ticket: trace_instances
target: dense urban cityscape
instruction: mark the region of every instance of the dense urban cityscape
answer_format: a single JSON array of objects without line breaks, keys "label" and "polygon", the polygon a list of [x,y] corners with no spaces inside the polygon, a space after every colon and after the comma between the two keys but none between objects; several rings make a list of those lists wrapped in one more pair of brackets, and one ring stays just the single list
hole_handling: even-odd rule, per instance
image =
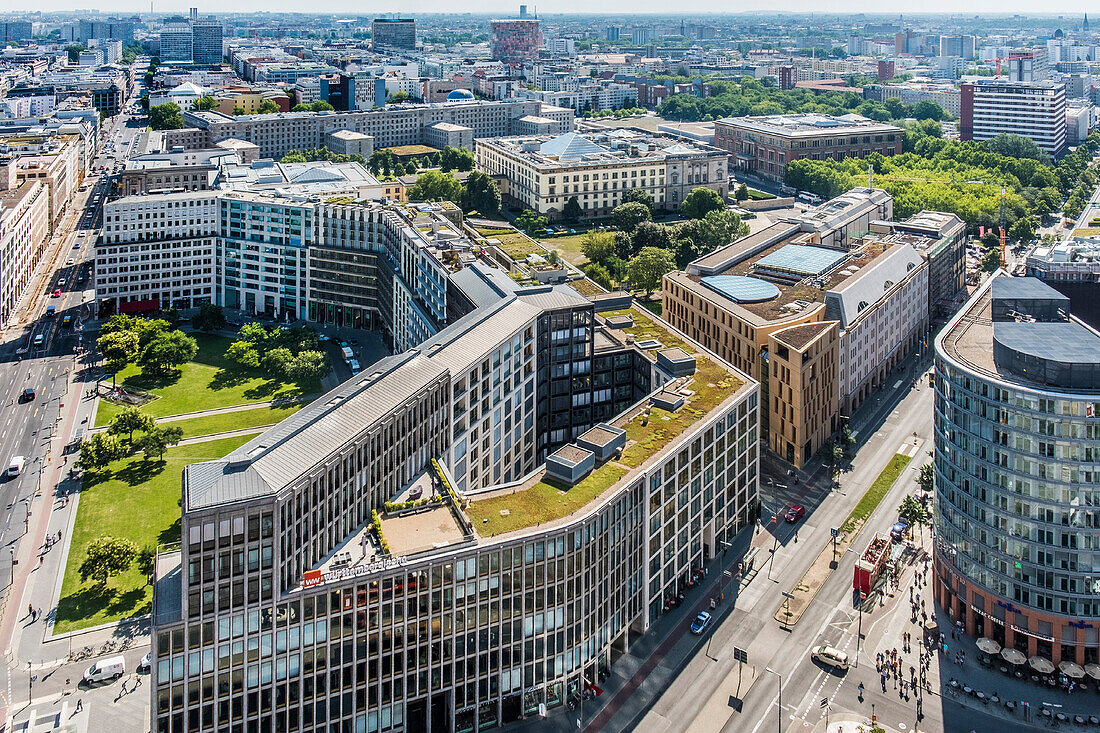
[{"label": "dense urban cityscape", "polygon": [[675,732],[964,733],[1100,729],[1100,40],[1085,12],[985,13],[767,11],[621,14],[550,7],[345,10],[153,7],[144,10],[0,8],[0,455],[6,516],[0,524],[0,733],[291,733]]}]

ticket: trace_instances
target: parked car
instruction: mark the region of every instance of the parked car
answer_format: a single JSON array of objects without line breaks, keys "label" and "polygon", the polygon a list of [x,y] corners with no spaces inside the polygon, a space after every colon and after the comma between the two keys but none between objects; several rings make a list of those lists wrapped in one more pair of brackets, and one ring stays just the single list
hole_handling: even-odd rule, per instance
[{"label": "parked car", "polygon": [[800,505],[794,504],[788,510],[785,515],[785,520],[789,523],[795,523],[805,515],[805,507]]},{"label": "parked car", "polygon": [[849,668],[849,658],[846,653],[828,645],[822,645],[812,649],[811,656],[814,660],[820,663],[837,669],[846,670]]},{"label": "parked car", "polygon": [[151,671],[151,653],[146,653],[141,659],[137,667],[137,672],[147,671]]},{"label": "parked car", "polygon": [[707,612],[704,611],[699,613],[692,622],[691,631],[693,634],[700,635],[708,628],[712,619],[711,615]]},{"label": "parked car", "polygon": [[890,533],[891,537],[894,541],[899,542],[903,540],[908,535],[909,525],[903,521],[899,521],[892,526]]}]

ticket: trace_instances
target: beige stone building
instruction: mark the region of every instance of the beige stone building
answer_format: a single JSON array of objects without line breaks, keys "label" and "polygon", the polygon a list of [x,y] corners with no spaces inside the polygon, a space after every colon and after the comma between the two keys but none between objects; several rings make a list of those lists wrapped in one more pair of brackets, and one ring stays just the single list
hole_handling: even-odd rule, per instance
[{"label": "beige stone building", "polygon": [[31,280],[31,276],[38,261],[49,230],[48,213],[48,190],[41,181],[28,181],[15,188],[0,192],[0,328],[6,327],[12,312]]}]

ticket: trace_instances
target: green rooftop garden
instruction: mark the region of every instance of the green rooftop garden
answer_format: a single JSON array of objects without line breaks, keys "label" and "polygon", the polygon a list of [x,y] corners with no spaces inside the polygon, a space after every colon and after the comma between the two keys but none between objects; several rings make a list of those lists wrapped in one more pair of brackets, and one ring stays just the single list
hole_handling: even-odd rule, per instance
[{"label": "green rooftop garden", "polygon": [[529,488],[472,502],[466,512],[479,533],[485,537],[533,526],[565,517],[585,506],[665,447],[743,386],[743,382],[719,364],[700,354],[686,342],[666,329],[644,313],[632,308],[604,313],[603,316],[630,315],[635,324],[622,330],[634,336],[636,342],[654,338],[662,343],[660,348],[678,347],[696,355],[696,373],[687,388],[695,393],[686,398],[684,406],[674,412],[653,408],[647,421],[640,410],[628,419],[620,418],[612,423],[627,432],[627,444],[620,458],[605,463],[570,489],[544,478]]}]

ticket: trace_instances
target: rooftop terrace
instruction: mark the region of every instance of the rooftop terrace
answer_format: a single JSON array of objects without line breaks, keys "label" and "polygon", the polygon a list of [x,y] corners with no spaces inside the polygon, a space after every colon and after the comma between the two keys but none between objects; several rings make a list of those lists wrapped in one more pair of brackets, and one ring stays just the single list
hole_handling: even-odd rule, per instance
[{"label": "rooftop terrace", "polygon": [[706,415],[746,387],[746,383],[733,372],[639,308],[603,312],[604,318],[625,315],[632,317],[633,325],[611,331],[615,338],[631,337],[635,346],[642,343],[648,356],[655,361],[655,351],[677,346],[696,358],[696,373],[690,377],[675,380],[664,388],[674,389],[685,398],[685,404],[673,413],[653,406],[647,419],[644,413],[648,400],[644,400],[612,421],[611,425],[626,431],[626,445],[621,454],[598,467],[588,476],[572,487],[566,487],[546,478],[544,470],[538,471],[521,484],[492,491],[474,498],[466,511],[480,537],[493,537],[564,519],[602,499],[609,498],[614,488],[626,486],[636,470],[658,457],[683,434]]}]

